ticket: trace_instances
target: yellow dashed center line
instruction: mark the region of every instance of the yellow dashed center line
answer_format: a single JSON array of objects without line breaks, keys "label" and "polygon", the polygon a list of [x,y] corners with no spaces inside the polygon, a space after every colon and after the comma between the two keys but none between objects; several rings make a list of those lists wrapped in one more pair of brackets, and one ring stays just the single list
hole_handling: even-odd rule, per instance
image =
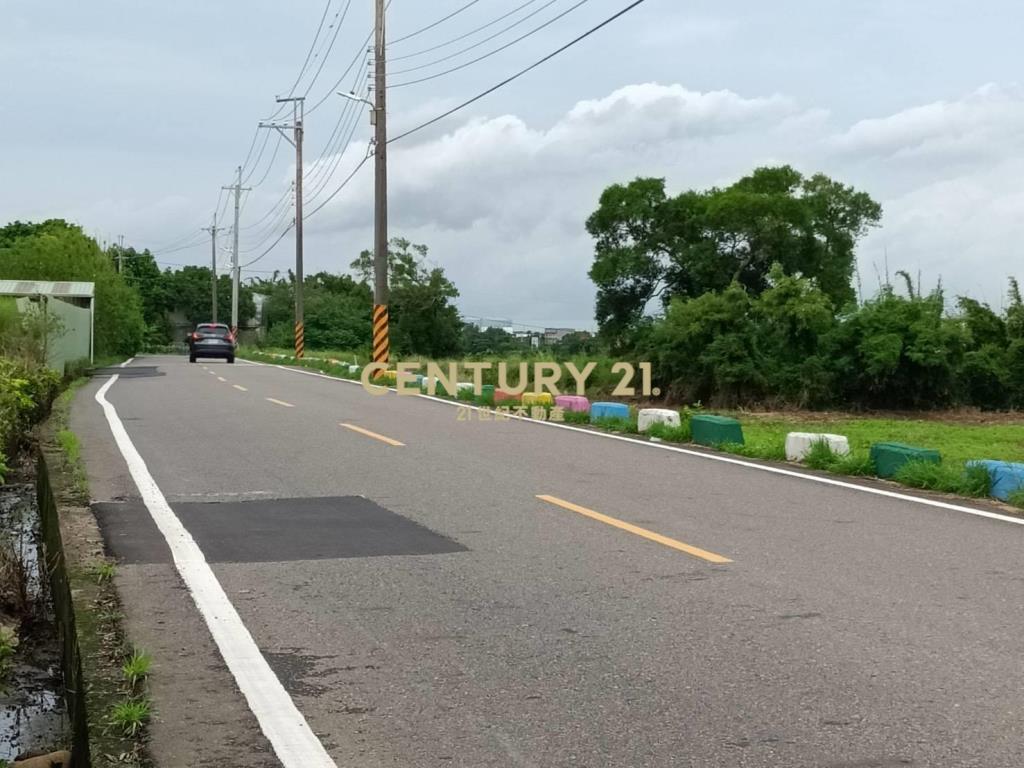
[{"label": "yellow dashed center line", "polygon": [[405,445],[401,442],[348,423],[340,423],[340,426],[350,430],[380,441],[392,446],[400,447]]},{"label": "yellow dashed center line", "polygon": [[720,555],[692,546],[671,538],[595,511],[549,495],[537,495],[538,499],[577,513],[612,526],[716,564],[732,563],[731,560]]},{"label": "yellow dashed center line", "polygon": [[285,407],[291,408],[295,405],[283,401],[268,397],[264,398],[269,402]]},{"label": "yellow dashed center line", "polygon": [[238,390],[243,392],[247,392],[248,391],[246,387],[240,385],[234,384],[233,387]]}]

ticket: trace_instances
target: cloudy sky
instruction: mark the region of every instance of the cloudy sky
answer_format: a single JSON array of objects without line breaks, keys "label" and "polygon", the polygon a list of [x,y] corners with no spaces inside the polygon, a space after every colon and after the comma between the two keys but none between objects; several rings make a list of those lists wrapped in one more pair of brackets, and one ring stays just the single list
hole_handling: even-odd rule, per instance
[{"label": "cloudy sky", "polygon": [[[593,289],[586,275],[593,249],[582,225],[605,185],[643,175],[665,176],[672,191],[729,183],[758,165],[787,162],[807,173],[822,171],[871,193],[885,208],[883,224],[859,248],[864,292],[877,289],[879,274],[900,268],[1000,307],[1010,273],[1024,278],[1024,88],[1020,81],[1024,6],[1005,0],[687,0],[648,0],[624,18],[507,87],[391,148],[391,232],[425,244],[461,290],[460,308],[466,315],[540,326],[592,327]],[[332,0],[317,44],[311,46],[327,0],[140,3],[136,0],[95,0],[91,2],[3,0],[0,28],[0,220],[68,217],[98,237],[156,251],[165,264],[209,263],[209,243],[201,235],[239,163],[253,191],[245,198],[240,230],[242,262],[260,256],[286,226],[295,159],[290,146],[256,131],[256,122],[275,113],[277,94],[307,93],[306,210],[306,269],[341,271],[372,239],[372,169],[369,163],[325,205],[368,148],[369,119],[333,93],[335,83],[365,91],[364,42],[371,26],[372,0]],[[392,136],[442,113],[551,51],[628,4],[626,0],[479,0],[443,23],[405,40],[400,39],[465,6],[469,0],[393,0],[389,12]],[[291,234],[244,273],[254,276],[295,263]],[[492,51],[565,12],[564,16],[508,49],[456,72],[404,86]]]}]

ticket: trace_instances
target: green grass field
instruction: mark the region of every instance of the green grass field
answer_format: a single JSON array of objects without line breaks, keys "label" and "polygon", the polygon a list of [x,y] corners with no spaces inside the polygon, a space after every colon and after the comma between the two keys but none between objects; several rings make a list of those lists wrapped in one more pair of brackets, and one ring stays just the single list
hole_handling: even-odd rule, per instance
[{"label": "green grass field", "polygon": [[974,459],[992,459],[1024,463],[1024,413],[1020,421],[996,424],[978,424],[928,419],[902,419],[879,417],[836,417],[813,419],[801,418],[802,414],[789,418],[777,415],[761,416],[739,413],[730,413],[742,422],[748,448],[756,448],[759,453],[784,458],[784,445],[786,434],[793,431],[816,432],[829,432],[846,436],[854,454],[867,453],[871,444],[877,442],[898,442],[940,450],[945,463],[961,463]]}]

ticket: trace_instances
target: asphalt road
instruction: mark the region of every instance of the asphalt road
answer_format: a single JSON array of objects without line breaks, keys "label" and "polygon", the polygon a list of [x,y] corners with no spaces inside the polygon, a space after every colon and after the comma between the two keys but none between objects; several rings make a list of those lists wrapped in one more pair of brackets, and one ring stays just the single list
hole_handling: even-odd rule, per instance
[{"label": "asphalt road", "polygon": [[[417,397],[372,397],[359,386],[274,367],[157,357],[138,359],[106,395],[173,510],[196,541],[259,649],[337,766],[775,766],[800,767],[939,766],[1016,767],[1024,764],[1024,583],[1022,526],[636,444],[528,423],[460,420],[456,407]],[[122,562],[117,578],[133,638],[155,656],[153,750],[159,766],[280,764],[217,650],[128,471],[94,396],[103,379],[80,391],[73,411],[107,548]]]}]

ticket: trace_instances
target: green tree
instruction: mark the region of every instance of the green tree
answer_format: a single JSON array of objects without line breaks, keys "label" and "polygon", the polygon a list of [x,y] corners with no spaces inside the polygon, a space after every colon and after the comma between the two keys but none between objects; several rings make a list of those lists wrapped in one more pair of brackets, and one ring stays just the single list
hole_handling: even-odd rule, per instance
[{"label": "green tree", "polygon": [[677,297],[672,301],[663,320],[654,325],[645,355],[656,363],[658,378],[666,383],[672,396],[688,402],[699,401],[730,405],[756,398],[763,392],[765,383],[760,352],[757,347],[757,337],[752,298],[737,282],[722,291],[705,293],[693,299]]},{"label": "green tree", "polygon": [[[391,329],[391,347],[399,354],[419,354],[436,358],[451,356],[460,352],[463,336],[461,319],[453,301],[460,295],[454,284],[445,277],[443,269],[436,267],[429,269],[421,263],[427,258],[428,248],[401,238],[393,238],[389,244],[388,259],[390,291],[389,310]],[[366,249],[350,266],[365,283],[373,285],[373,254]]]},{"label": "green tree", "polygon": [[49,220],[40,224],[16,222],[0,230],[0,278],[9,279],[94,282],[95,286],[96,313],[95,317],[96,351],[99,355],[132,355],[142,348],[145,325],[139,294],[115,270],[109,258],[92,238],[86,236],[80,227],[61,220]]},{"label": "green tree", "polygon": [[[212,271],[210,267],[189,265],[175,271],[165,270],[164,281],[173,310],[181,312],[192,325],[211,321],[212,310],[211,303]],[[217,300],[218,322],[230,324],[232,287],[230,275],[219,275],[217,282]],[[242,283],[239,289],[239,324],[247,324],[255,315],[255,304],[252,297],[252,288]]]},{"label": "green tree", "polygon": [[726,188],[684,192],[674,198],[666,194],[664,179],[640,178],[626,185],[614,184],[602,193],[598,208],[587,220],[587,230],[595,240],[595,258],[589,274],[597,287],[596,315],[602,334],[620,347],[654,300],[666,307],[673,297],[695,297],[710,291],[722,291],[735,281],[755,297],[770,286],[769,273],[773,264],[779,264],[785,274],[812,278],[837,308],[852,302],[855,297],[851,286],[857,242],[881,219],[881,207],[867,195],[820,174],[807,178],[788,166],[759,169]]}]

